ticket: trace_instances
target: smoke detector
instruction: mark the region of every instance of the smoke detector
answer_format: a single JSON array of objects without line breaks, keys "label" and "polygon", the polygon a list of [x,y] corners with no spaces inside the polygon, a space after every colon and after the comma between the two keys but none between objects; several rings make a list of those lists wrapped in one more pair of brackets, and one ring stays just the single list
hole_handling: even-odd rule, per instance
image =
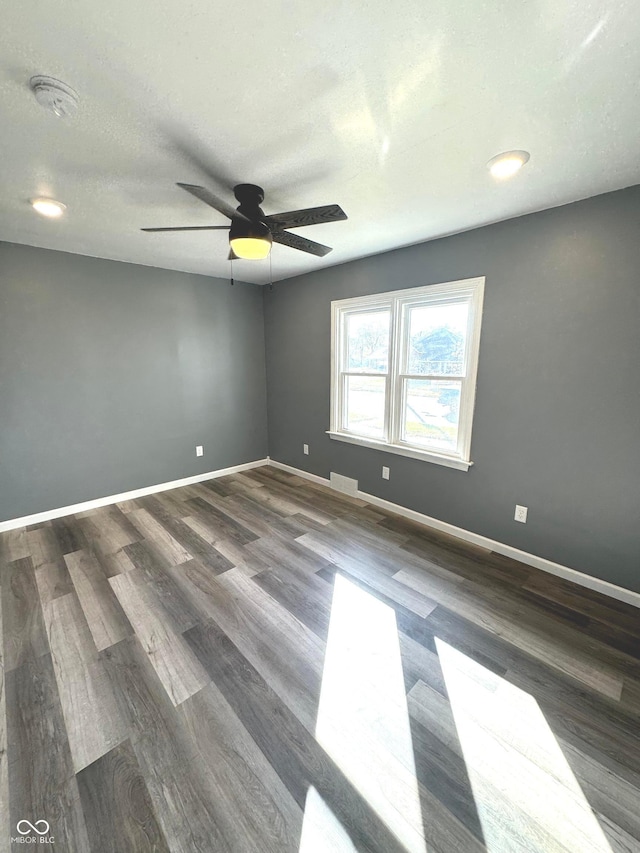
[{"label": "smoke detector", "polygon": [[29,84],[39,104],[59,117],[64,118],[74,115],[78,105],[78,95],[73,89],[64,83],[52,77],[37,75],[30,79]]}]

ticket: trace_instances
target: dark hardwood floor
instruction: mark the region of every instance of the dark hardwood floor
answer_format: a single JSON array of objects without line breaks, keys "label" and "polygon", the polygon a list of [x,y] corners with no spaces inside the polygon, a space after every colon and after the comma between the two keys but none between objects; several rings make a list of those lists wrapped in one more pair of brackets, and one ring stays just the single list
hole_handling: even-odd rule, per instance
[{"label": "dark hardwood floor", "polygon": [[269,853],[339,851],[450,853],[533,851],[573,853],[640,852],[640,611],[479,548],[475,548],[273,468],[262,468],[5,533],[0,538],[4,679],[0,702],[0,853],[20,849],[18,839],[54,837],[46,848],[64,853],[134,853],[150,851]]}]

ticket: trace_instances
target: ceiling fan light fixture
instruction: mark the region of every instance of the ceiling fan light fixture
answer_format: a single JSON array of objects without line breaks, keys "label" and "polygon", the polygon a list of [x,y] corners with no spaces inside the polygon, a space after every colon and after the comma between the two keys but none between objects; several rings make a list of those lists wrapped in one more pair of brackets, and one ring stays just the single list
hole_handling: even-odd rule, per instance
[{"label": "ceiling fan light fixture", "polygon": [[268,257],[272,246],[271,241],[265,238],[247,237],[241,237],[230,240],[230,246],[237,258],[251,260],[259,260]]},{"label": "ceiling fan light fixture", "polygon": [[265,259],[269,255],[272,245],[272,235],[267,225],[262,222],[252,222],[237,218],[232,221],[229,237],[230,246],[234,254],[240,259],[255,260]]}]

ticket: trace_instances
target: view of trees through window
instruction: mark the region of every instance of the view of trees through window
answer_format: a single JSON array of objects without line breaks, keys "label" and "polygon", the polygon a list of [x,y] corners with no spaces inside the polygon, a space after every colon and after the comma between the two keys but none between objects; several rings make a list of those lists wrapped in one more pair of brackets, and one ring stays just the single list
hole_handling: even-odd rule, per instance
[{"label": "view of trees through window", "polygon": [[461,382],[453,377],[463,376],[464,369],[466,333],[468,320],[468,303],[422,306],[408,309],[409,313],[405,375],[431,377],[427,379],[404,378],[404,395],[402,439],[411,443],[433,446],[446,450],[455,450],[457,445],[461,388]]},{"label": "view of trees through window", "polygon": [[[400,373],[403,378],[402,437],[407,442],[455,450],[457,443],[461,383],[458,379],[464,372],[466,334],[468,319],[468,303],[407,307],[405,348]],[[389,368],[390,310],[384,309],[347,315],[347,373],[379,375],[351,375],[347,377],[345,417],[348,430],[383,439],[386,384],[383,379]]]},{"label": "view of trees through window", "polygon": [[[384,438],[386,387],[386,376],[389,365],[390,310],[386,309],[347,315],[347,371],[355,375],[346,376],[346,404],[345,409],[346,429],[380,439]],[[356,375],[365,373],[378,375]]]},{"label": "view of trees through window", "polygon": [[357,372],[379,372],[384,373],[388,370],[390,310],[383,310],[349,315],[347,321],[347,341],[348,349],[347,370]]}]

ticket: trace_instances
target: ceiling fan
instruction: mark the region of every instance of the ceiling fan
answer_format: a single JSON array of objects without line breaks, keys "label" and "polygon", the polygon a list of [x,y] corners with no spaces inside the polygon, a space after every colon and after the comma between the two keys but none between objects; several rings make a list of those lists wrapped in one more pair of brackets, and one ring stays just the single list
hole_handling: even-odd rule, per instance
[{"label": "ceiling fan", "polygon": [[196,226],[145,228],[140,230],[147,232],[163,232],[229,230],[230,259],[262,259],[268,256],[274,242],[320,257],[329,253],[332,248],[288,232],[287,229],[348,219],[343,210],[336,204],[266,215],[260,206],[264,199],[264,192],[261,187],[251,184],[239,184],[234,187],[234,195],[239,204],[236,209],[204,187],[178,182],[179,186],[231,220],[230,226]]}]

